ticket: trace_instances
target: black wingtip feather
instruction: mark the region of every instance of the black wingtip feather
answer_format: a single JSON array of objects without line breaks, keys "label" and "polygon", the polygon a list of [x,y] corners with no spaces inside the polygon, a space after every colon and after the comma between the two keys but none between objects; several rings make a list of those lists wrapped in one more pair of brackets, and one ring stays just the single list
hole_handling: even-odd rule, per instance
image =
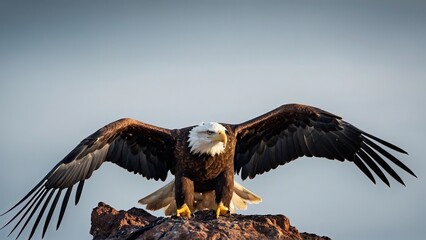
[{"label": "black wingtip feather", "polygon": [[84,182],[86,181],[83,180],[81,181],[80,181],[78,186],[77,189],[75,196],[75,205],[77,205],[80,199],[82,191],[84,186]]},{"label": "black wingtip feather", "polygon": [[56,230],[58,230],[62,221],[64,215],[68,202],[69,199],[72,191],[73,186],[72,186],[68,188],[64,197],[63,200],[59,216],[56,228]]},{"label": "black wingtip feather", "polygon": [[[49,190],[44,194],[46,194],[50,191],[50,193],[42,207],[34,224],[28,239],[31,239],[35,232],[42,217],[45,211],[48,204],[49,204],[50,200],[53,195],[55,191],[54,190]],[[40,202],[41,204],[41,201]]]},{"label": "black wingtip feather", "polygon": [[[21,214],[23,210],[27,209],[26,210],[19,220],[15,225],[11,231],[10,231],[8,236],[12,234],[15,230],[25,218],[34,205],[39,199],[45,190],[46,189],[40,188],[36,193],[19,212],[19,213],[15,215],[15,216],[10,222]],[[20,236],[18,235],[16,239]]]},{"label": "black wingtip feather", "polygon": [[1,216],[2,216],[8,213],[14,209],[18,206],[23,202],[38,189],[39,189],[40,186],[45,182],[46,178],[46,177],[44,178],[29,192],[17,203],[15,205],[5,212],[1,214],[0,215]]},{"label": "black wingtip feather", "polygon": [[364,138],[364,141],[370,146],[398,166],[403,169],[410,174],[415,177],[417,177],[411,169],[410,169],[403,163],[391,154],[389,153],[379,146],[372,141],[367,138]]},{"label": "black wingtip feather", "polygon": [[371,156],[381,167],[397,181],[403,185],[405,185],[403,181],[399,175],[391,168],[387,162],[370,147],[367,143],[363,142],[361,146],[363,150],[367,152],[367,154]]},{"label": "black wingtip feather", "polygon": [[46,231],[47,233],[48,226],[50,222],[51,218],[56,207],[58,201],[60,197],[62,190],[63,189],[59,189],[51,206],[45,221],[44,228],[43,226],[42,238],[44,238]]},{"label": "black wingtip feather", "polygon": [[361,131],[363,135],[364,135],[372,139],[373,139],[378,142],[392,149],[401,153],[407,154],[408,156],[408,153],[404,150],[395,145],[392,144],[375,136],[365,132]]},{"label": "black wingtip feather", "polygon": [[[39,206],[46,196],[48,192],[47,190],[43,189],[42,193],[33,203],[28,210],[32,209],[32,205],[33,207],[34,203],[37,203],[34,207],[24,224],[21,229],[16,238],[17,239],[18,239],[34,214],[38,208]],[[32,236],[31,236],[27,239],[30,240]]]},{"label": "black wingtip feather", "polygon": [[[24,207],[21,208],[18,213],[16,213],[14,217],[0,229],[0,230],[4,228],[10,224],[12,222],[26,209],[28,205],[30,205],[36,197],[37,196],[38,196],[43,189],[44,188],[40,188],[30,199],[24,206]],[[9,234],[10,235],[13,231],[19,224],[16,224],[14,228]],[[22,219],[21,220],[22,222]]]},{"label": "black wingtip feather", "polygon": [[354,155],[353,161],[360,170],[375,184],[376,184],[375,178],[374,177],[365,165],[357,155]]},{"label": "black wingtip feather", "polygon": [[388,180],[384,174],[373,160],[370,156],[368,156],[362,149],[358,151],[358,153],[359,157],[367,164],[370,169],[374,171],[385,184],[389,187],[390,187],[390,184]]}]

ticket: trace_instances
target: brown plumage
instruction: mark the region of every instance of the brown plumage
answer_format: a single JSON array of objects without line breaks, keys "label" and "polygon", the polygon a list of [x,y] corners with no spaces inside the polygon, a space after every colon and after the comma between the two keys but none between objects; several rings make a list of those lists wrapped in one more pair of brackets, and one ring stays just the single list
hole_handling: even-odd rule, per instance
[{"label": "brown plumage", "polygon": [[221,141],[225,144],[219,154],[210,154],[195,153],[188,143],[190,131],[196,127],[171,130],[150,125],[131,119],[122,119],[107,125],[86,138],[61,161],[20,201],[7,212],[20,206],[20,210],[6,225],[19,219],[12,232],[21,224],[19,235],[39,208],[40,209],[29,236],[31,238],[47,208],[49,208],[44,224],[42,236],[44,236],[54,211],[64,190],[65,194],[62,200],[57,225],[59,227],[74,185],[78,183],[75,198],[75,204],[79,201],[84,183],[103,162],[112,162],[134,173],[140,174],[148,179],[165,180],[169,171],[175,175],[175,193],[176,205],[180,208],[185,204],[194,209],[194,192],[202,192],[215,191],[215,200],[217,204],[222,203],[224,207],[218,214],[229,207],[233,192],[234,174],[241,174],[242,179],[251,178],[294,160],[301,156],[320,157],[342,161],[347,160],[353,163],[375,183],[371,169],[386,185],[390,184],[383,170],[400,183],[405,183],[385,160],[386,159],[415,177],[413,172],[399,160],[385,150],[382,146],[401,153],[407,153],[398,147],[365,132],[344,121],[340,117],[314,107],[289,103],[256,118],[241,124],[219,124],[226,129],[226,137],[222,131]]}]

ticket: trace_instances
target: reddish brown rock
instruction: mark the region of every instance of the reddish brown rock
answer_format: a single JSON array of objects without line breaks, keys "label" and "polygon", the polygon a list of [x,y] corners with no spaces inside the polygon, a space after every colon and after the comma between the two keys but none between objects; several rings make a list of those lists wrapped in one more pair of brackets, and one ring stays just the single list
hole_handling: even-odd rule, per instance
[{"label": "reddish brown rock", "polygon": [[133,239],[137,240],[148,239],[152,240],[163,239],[266,239],[325,240],[330,238],[306,233],[300,233],[295,227],[291,226],[288,218],[282,215],[246,215],[234,214],[227,216],[223,216],[216,219],[214,211],[197,211],[191,219],[187,219],[176,217],[156,217],[141,209],[133,208],[128,211],[118,211],[106,204],[101,202],[92,212],[92,226],[90,232],[95,240],[106,239],[112,240],[125,239]]}]

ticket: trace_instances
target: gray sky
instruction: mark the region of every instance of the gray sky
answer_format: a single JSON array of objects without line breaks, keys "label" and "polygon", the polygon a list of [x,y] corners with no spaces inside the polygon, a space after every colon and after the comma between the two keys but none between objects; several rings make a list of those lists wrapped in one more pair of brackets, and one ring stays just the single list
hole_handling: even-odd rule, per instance
[{"label": "gray sky", "polygon": [[[192,1],[169,2],[93,1],[87,2],[67,1],[33,2],[1,1],[0,6],[0,189],[0,211],[5,211],[19,200],[59,161],[84,138],[104,125],[125,116],[166,128],[179,128],[207,121],[238,123],[253,118],[285,103],[297,102],[316,106],[334,113],[360,128],[395,144],[409,152],[409,156],[395,154],[420,177],[414,178],[395,167],[406,183],[406,188],[391,180],[391,188],[380,182],[374,186],[352,163],[303,158],[247,181],[242,184],[263,197],[263,203],[250,206],[243,214],[285,214],[299,230],[342,239],[420,239],[424,236],[426,162],[422,152],[424,148],[426,88],[426,5],[418,1],[311,1],[232,1],[222,2]],[[102,200],[118,209],[128,209],[137,205],[137,200],[165,184],[161,182],[149,181],[111,164],[104,164],[86,184],[80,204],[76,207],[70,204],[59,232],[50,226],[46,239],[90,239],[90,211]],[[0,223],[5,224],[11,215],[0,218]],[[1,230],[0,238],[6,238],[8,231]]]}]

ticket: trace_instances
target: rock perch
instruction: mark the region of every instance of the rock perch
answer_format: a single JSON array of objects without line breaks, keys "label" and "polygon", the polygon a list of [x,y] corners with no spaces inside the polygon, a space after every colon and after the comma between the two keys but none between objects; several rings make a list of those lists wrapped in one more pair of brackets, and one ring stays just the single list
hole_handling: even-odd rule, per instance
[{"label": "rock perch", "polygon": [[156,217],[150,214],[143,209],[133,208],[127,211],[122,210],[118,211],[101,201],[97,207],[93,209],[91,217],[92,223],[90,232],[95,240],[111,240],[132,239],[137,240],[148,239],[152,240],[163,239],[277,239],[312,240],[326,240],[331,238],[307,233],[299,233],[296,227],[290,225],[289,219],[283,215],[246,215],[234,214],[227,216],[222,216],[216,219],[214,211],[199,211],[195,213],[191,219],[187,219],[176,217]]}]

